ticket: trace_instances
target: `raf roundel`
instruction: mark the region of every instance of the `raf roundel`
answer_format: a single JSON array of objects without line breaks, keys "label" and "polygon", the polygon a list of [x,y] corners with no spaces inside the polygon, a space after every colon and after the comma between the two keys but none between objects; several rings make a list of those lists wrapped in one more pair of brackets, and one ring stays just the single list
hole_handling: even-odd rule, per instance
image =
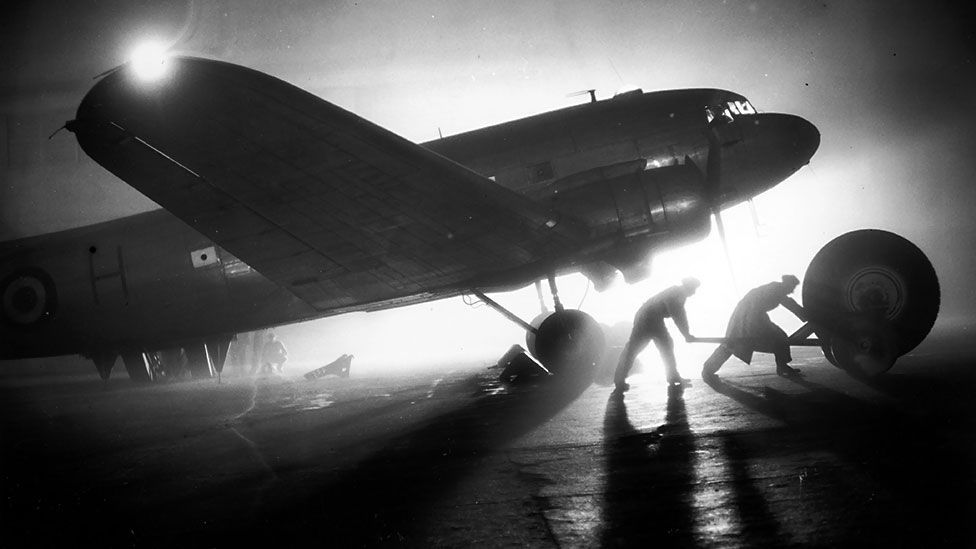
[{"label": "raf roundel", "polygon": [[2,293],[2,302],[0,306],[3,323],[20,327],[29,327],[49,320],[55,313],[57,301],[55,288],[52,280],[48,274],[39,269],[25,269],[14,273],[6,277],[0,285]]}]

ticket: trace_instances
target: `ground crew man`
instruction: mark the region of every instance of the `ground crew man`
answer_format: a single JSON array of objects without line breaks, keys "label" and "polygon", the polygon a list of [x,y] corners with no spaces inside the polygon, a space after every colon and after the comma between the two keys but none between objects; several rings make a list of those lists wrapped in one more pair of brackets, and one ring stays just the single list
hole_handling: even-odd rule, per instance
[{"label": "ground crew man", "polygon": [[787,334],[769,319],[768,312],[781,305],[788,309],[800,319],[805,320],[805,310],[795,301],[790,296],[799,284],[799,279],[792,275],[784,275],[780,282],[772,282],[750,290],[738,303],[729,321],[726,333],[727,342],[720,345],[704,363],[702,374],[703,379],[714,379],[719,368],[733,355],[749,364],[755,351],[775,354],[776,373],[783,376],[794,377],[800,375],[800,371],[787,365],[792,360]]},{"label": "ground crew man", "polygon": [[269,335],[268,341],[264,349],[264,356],[265,368],[271,372],[282,373],[283,365],[287,360],[287,352],[282,342],[276,338],[275,333]]},{"label": "ground crew man", "polygon": [[623,392],[629,388],[626,379],[636,357],[652,339],[661,355],[669,384],[679,386],[689,381],[681,378],[677,370],[673,341],[664,323],[664,318],[671,318],[687,341],[693,341],[694,337],[690,334],[684,305],[687,298],[694,294],[700,283],[696,278],[685,278],[680,285],[671,287],[655,295],[642,305],[636,314],[632,332],[620,358],[614,377],[616,392]]}]

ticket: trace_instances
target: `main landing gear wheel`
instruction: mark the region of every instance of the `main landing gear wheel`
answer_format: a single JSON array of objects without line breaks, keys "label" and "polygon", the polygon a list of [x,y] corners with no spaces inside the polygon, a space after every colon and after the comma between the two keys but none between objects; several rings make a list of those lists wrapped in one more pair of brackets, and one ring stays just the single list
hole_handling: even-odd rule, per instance
[{"label": "main landing gear wheel", "polygon": [[935,322],[940,304],[940,287],[934,268],[921,250],[903,237],[886,231],[869,229],[850,232],[836,238],[823,247],[811,261],[803,281],[803,303],[817,329],[817,337],[826,343],[825,356],[833,363],[851,371],[875,376],[890,368],[896,358],[915,348],[928,334]]},{"label": "main landing gear wheel", "polygon": [[824,356],[827,361],[832,365],[836,367],[840,367],[834,355],[829,342],[821,345],[821,349]]},{"label": "main landing gear wheel", "polygon": [[597,363],[603,355],[605,344],[605,337],[599,324],[589,315],[577,310],[562,310],[549,315],[539,326],[536,335],[529,334],[526,341],[529,351],[553,374],[562,378],[583,382],[592,381]]},{"label": "main landing gear wheel", "polygon": [[894,364],[898,357],[898,345],[893,331],[887,322],[865,318],[853,317],[838,326],[830,341],[830,352],[837,366],[856,376],[863,377],[873,377],[888,371]]}]

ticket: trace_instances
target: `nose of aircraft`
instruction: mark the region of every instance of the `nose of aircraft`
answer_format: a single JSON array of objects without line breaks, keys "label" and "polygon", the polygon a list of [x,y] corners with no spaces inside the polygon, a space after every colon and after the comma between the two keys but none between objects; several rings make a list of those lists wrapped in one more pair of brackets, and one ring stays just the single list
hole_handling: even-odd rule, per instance
[{"label": "nose of aircraft", "polygon": [[814,125],[801,117],[787,114],[760,114],[757,119],[760,136],[758,142],[764,152],[771,155],[770,160],[777,162],[780,166],[792,172],[807,164],[819,147],[820,141],[820,133]]},{"label": "nose of aircraft", "polygon": [[743,143],[738,153],[729,154],[727,161],[723,163],[723,182],[724,192],[723,206],[729,206],[766,191],[784,180],[810,162],[820,143],[820,133],[812,123],[798,116],[786,114],[765,113],[756,115],[751,122],[743,125]]},{"label": "nose of aircraft", "polygon": [[792,131],[794,152],[798,161],[802,161],[801,166],[808,163],[819,147],[821,138],[819,130],[810,122],[798,116],[787,115],[793,127]]}]

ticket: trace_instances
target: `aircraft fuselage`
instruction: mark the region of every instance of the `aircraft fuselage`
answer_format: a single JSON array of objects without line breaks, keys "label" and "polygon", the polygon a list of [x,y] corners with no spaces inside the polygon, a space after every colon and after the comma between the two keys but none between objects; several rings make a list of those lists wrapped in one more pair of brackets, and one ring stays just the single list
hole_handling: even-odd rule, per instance
[{"label": "aircraft fuselage", "polygon": [[[724,90],[699,89],[629,94],[612,99],[572,107],[429,142],[423,146],[583,223],[590,229],[591,239],[575,255],[548,262],[529,262],[521,268],[419,293],[381,297],[324,311],[312,307],[257,272],[166,211],[160,210],[81,228],[0,243],[0,293],[2,300],[0,358],[16,358],[129,349],[158,349],[269,326],[357,310],[373,310],[446,297],[474,289],[488,290],[523,285],[550,272],[581,270],[590,277],[614,269],[639,276],[650,252],[658,246],[702,239],[709,229],[709,207],[705,195],[710,130],[722,148],[721,186],[716,205],[725,208],[776,185],[809,161],[820,140],[815,128],[803,119],[789,115],[759,114],[744,97]],[[706,107],[730,119],[709,124]]]}]

